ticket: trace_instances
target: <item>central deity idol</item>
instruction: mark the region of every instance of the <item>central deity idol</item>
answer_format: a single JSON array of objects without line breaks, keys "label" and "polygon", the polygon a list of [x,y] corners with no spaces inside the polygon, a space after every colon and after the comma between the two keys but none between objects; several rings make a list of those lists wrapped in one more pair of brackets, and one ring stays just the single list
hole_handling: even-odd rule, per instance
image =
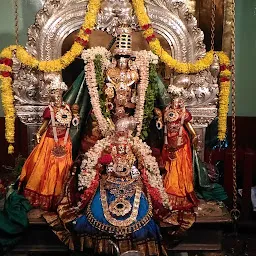
[{"label": "central deity idol", "polygon": [[131,44],[131,29],[128,27],[121,27],[117,30],[118,36],[116,46],[114,53],[114,57],[112,60],[112,64],[110,68],[108,68],[106,72],[107,82],[105,86],[105,90],[107,111],[113,112],[113,117],[114,121],[129,115],[131,111],[135,109],[135,106],[137,94],[137,83],[139,79],[139,74],[132,57]]}]

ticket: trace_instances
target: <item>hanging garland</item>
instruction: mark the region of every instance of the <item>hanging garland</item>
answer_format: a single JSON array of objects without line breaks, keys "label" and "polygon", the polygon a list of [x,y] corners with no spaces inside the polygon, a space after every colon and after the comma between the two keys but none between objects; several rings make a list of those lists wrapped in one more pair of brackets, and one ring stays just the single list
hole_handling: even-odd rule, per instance
[{"label": "hanging garland", "polygon": [[132,0],[133,6],[140,26],[143,31],[143,36],[147,41],[149,45],[152,52],[159,56],[160,59],[172,69],[179,73],[197,73],[208,68],[212,64],[214,51],[210,51],[206,54],[204,58],[198,60],[194,63],[188,63],[180,62],[169,55],[161,46],[160,41],[156,38],[151,22],[150,18],[148,17],[144,3],[144,0]]},{"label": "hanging garland", "polygon": [[149,84],[146,93],[144,109],[144,113],[142,129],[141,136],[142,140],[145,140],[148,136],[149,126],[154,114],[154,109],[156,97],[158,93],[158,85],[156,65],[151,63],[149,67]]},{"label": "hanging garland", "polygon": [[111,112],[107,111],[106,102],[106,97],[103,91],[104,89],[104,79],[102,65],[102,56],[98,54],[98,55],[95,56],[94,63],[95,67],[96,79],[98,86],[99,95],[100,99],[100,103],[101,109],[105,118],[110,118],[110,113]]},{"label": "hanging garland", "polygon": [[0,59],[0,69],[1,89],[1,93],[3,110],[5,115],[5,135],[6,139],[9,144],[8,149],[8,154],[10,154],[14,152],[14,148],[12,144],[14,143],[14,138],[15,116],[15,111],[13,101],[14,103],[14,98],[11,84],[12,84],[11,72],[12,70],[12,64],[11,55],[10,58],[6,58]]},{"label": "hanging garland", "polygon": [[[8,153],[13,153],[14,149],[12,144],[14,143],[14,127],[15,115],[14,100],[12,88],[12,62],[11,58],[15,50],[16,56],[21,63],[30,67],[46,72],[54,72],[61,71],[73,62],[77,56],[79,56],[84,48],[87,44],[91,33],[95,25],[98,12],[99,12],[101,4],[101,0],[90,0],[88,4],[88,8],[83,25],[79,31],[76,39],[70,50],[61,57],[57,59],[48,61],[40,61],[28,53],[25,48],[19,45],[13,45],[3,49],[0,55],[0,74],[2,98],[2,102],[5,115],[6,125],[6,139],[9,144]],[[196,73],[205,69],[209,68],[213,61],[213,50],[206,53],[205,57],[193,63],[188,63],[180,62],[171,57],[161,46],[160,42],[156,37],[150,20],[146,12],[143,0],[132,0],[133,5],[140,25],[143,31],[143,35],[149,44],[151,50],[167,65],[178,73]],[[222,52],[217,52],[219,57],[221,66],[220,81],[219,106],[219,132],[218,137],[221,141],[225,138],[226,132],[226,121],[228,109],[229,90],[231,73],[229,69],[229,58]]]},{"label": "hanging garland", "polygon": [[230,60],[224,52],[217,52],[220,62],[220,74],[219,79],[220,85],[219,98],[218,119],[218,138],[221,142],[222,141],[226,138],[227,124],[227,118],[229,107],[229,102],[230,88],[231,80],[230,82],[231,77],[230,64]]}]

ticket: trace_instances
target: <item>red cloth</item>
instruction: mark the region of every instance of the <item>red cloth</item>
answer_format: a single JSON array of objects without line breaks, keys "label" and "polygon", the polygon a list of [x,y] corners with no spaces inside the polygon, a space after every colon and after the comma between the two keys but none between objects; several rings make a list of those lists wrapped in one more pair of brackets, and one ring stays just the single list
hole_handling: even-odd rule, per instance
[{"label": "red cloth", "polygon": [[50,108],[48,107],[44,110],[43,117],[45,119],[51,119],[50,110]]},{"label": "red cloth", "polygon": [[186,122],[190,122],[192,120],[192,116],[190,112],[187,110],[186,111],[185,117],[184,121]]}]

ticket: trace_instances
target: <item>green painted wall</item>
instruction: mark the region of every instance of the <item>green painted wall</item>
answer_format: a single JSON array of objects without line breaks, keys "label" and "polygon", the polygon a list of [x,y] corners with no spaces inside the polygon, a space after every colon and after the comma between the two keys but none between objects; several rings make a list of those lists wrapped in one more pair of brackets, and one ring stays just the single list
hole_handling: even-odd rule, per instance
[{"label": "green painted wall", "polygon": [[237,115],[242,116],[256,116],[256,29],[255,31],[256,23],[256,0],[236,0],[236,66],[237,98]]},{"label": "green painted wall", "polygon": [[[237,96],[237,116],[256,116],[256,40],[256,34],[255,30],[256,24],[256,0],[236,0],[236,6],[237,10],[236,33],[237,40],[236,45],[236,58],[237,66],[236,64]],[[13,0],[0,0],[0,49],[1,49],[15,42],[14,31],[14,17]],[[27,37],[27,28],[34,23],[35,14],[40,8],[43,1],[41,0],[19,0],[19,25],[20,43],[24,45]],[[2,108],[0,106],[0,116],[3,116]]]}]

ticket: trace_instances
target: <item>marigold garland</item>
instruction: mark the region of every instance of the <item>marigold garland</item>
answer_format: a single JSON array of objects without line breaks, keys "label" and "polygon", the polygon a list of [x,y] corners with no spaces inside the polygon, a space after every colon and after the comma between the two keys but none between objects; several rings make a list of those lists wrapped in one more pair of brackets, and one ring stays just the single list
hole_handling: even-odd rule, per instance
[{"label": "marigold garland", "polygon": [[206,53],[205,57],[199,60],[194,63],[188,63],[180,62],[170,56],[162,47],[159,40],[155,36],[154,31],[151,24],[151,21],[146,12],[146,9],[144,4],[144,0],[132,0],[135,12],[138,19],[139,24],[143,31],[143,35],[148,42],[152,52],[159,56],[160,59],[172,69],[179,73],[196,73],[203,70],[208,68],[212,64],[213,60],[214,51],[210,51]]},{"label": "marigold garland", "polygon": [[227,116],[229,107],[229,103],[230,85],[231,71],[229,70],[230,62],[230,61],[227,55],[223,52],[217,52],[218,58],[219,56],[220,66],[220,71],[221,69],[219,83],[220,81],[219,99],[218,120],[218,138],[221,142],[222,141],[224,140],[226,136],[227,124]]},{"label": "marigold garland", "polygon": [[8,153],[11,154],[14,152],[14,148],[12,144],[14,143],[14,137],[15,117],[15,110],[13,104],[14,100],[11,83],[12,81],[11,77],[6,77],[2,75],[0,75],[1,83],[1,93],[3,109],[5,114],[5,135],[6,139],[9,144],[8,149]]}]

